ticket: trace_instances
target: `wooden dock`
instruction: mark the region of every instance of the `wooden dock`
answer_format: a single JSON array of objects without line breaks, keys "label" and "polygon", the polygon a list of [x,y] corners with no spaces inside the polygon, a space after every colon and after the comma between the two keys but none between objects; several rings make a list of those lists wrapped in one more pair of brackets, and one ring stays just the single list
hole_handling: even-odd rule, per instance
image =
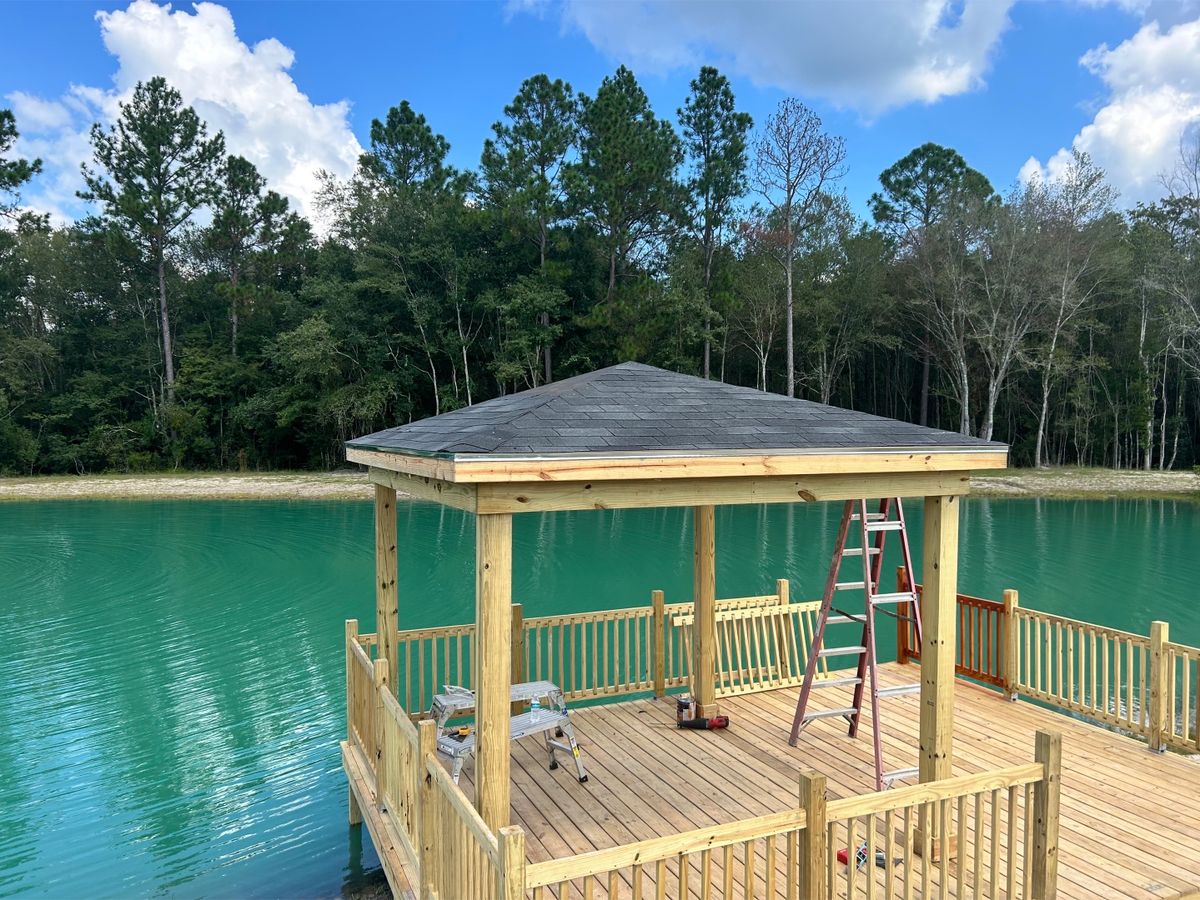
[{"label": "wooden dock", "polygon": [[[847,738],[839,720],[817,721],[802,735],[798,748],[787,747],[787,735],[798,692],[794,687],[723,699],[719,704],[733,725],[725,732],[695,732],[676,729],[673,698],[640,700],[577,709],[571,713],[590,775],[588,784],[577,783],[569,766],[547,772],[543,746],[533,739],[513,745],[511,819],[525,829],[528,861],[539,862],[795,808],[800,770],[814,770],[827,776],[829,799],[850,797],[873,790],[869,722],[857,740]],[[1139,741],[1027,702],[1014,702],[961,680],[956,693],[954,775],[972,775],[1029,761],[1038,728],[1062,733],[1062,772],[1059,897],[1185,897],[1200,892],[1200,759],[1170,752],[1158,755]],[[916,759],[919,698],[912,696],[887,700],[889,732],[885,734],[885,757],[893,768],[911,764]],[[913,681],[918,667],[889,664],[882,668],[886,685]],[[469,765],[461,785],[470,796],[473,771]]]}]

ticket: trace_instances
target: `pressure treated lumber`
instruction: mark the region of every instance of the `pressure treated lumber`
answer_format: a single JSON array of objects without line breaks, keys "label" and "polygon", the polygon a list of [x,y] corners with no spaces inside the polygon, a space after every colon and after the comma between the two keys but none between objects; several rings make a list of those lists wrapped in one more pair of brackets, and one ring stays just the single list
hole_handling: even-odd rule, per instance
[{"label": "pressure treated lumber", "polygon": [[923,573],[924,586],[921,597],[923,644],[921,651],[920,731],[919,781],[926,782],[950,777],[953,765],[956,606],[958,550],[959,498],[951,496],[926,497],[924,510]]},{"label": "pressure treated lumber", "polygon": [[512,602],[512,516],[501,514],[476,516],[476,614],[477,630],[476,651],[477,745],[476,762],[477,780],[476,807],[485,823],[494,831],[509,824],[510,770],[510,714]]},{"label": "pressure treated lumber", "polygon": [[713,506],[696,506],[693,510],[694,602],[693,649],[693,692],[697,707],[696,714],[701,717],[716,715],[715,682],[716,596],[715,529],[715,512]]},{"label": "pressure treated lumber", "polygon": [[396,490],[386,486],[375,484],[375,540],[376,632],[379,642],[378,657],[387,661],[390,673],[398,672],[398,623]]}]

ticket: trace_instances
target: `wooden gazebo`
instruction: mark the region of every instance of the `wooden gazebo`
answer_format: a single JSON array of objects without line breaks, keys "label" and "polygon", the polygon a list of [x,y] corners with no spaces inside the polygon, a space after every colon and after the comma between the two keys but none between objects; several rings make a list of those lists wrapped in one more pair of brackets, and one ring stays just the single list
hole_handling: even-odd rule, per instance
[{"label": "wooden gazebo", "polygon": [[367,466],[376,489],[376,572],[378,653],[396,673],[399,618],[395,505],[397,491],[476,515],[477,728],[476,804],[484,822],[494,830],[509,823],[512,515],[526,512],[692,506],[694,519],[694,595],[693,688],[702,714],[714,713],[715,505],[806,502],[888,497],[924,497],[924,645],[921,655],[920,780],[949,778],[953,749],[954,629],[960,496],[968,492],[971,470],[1005,468],[1007,446],[907,423],[678,374],[636,363],[626,363],[355,439],[347,444],[347,460]]}]

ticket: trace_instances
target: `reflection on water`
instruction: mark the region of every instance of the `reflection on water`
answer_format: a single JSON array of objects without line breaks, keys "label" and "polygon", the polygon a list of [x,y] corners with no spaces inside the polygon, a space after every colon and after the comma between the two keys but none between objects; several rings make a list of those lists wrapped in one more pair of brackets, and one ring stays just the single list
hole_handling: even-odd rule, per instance
[{"label": "reflection on water", "polygon": [[[76,503],[0,504],[0,892],[111,896],[165,892],[186,896],[335,896],[378,880],[376,858],[346,826],[337,742],[344,732],[341,621],[354,615],[373,628],[371,509],[360,503]],[[1018,588],[1023,604],[1144,632],[1153,618],[1169,619],[1175,640],[1200,643],[1200,610],[1194,600],[1200,573],[1200,506],[1166,501],[1078,502],[972,500],[963,509],[961,590],[996,597],[1005,586]],[[683,509],[519,516],[514,535],[514,595],[530,615],[648,603],[650,589],[663,588],[669,601],[690,597],[690,519]],[[724,597],[766,592],[777,577],[791,578],[793,599],[816,597],[823,583],[839,508],[813,505],[718,509],[718,589]],[[455,511],[414,504],[399,509],[401,620],[406,628],[469,619],[473,608],[473,522]],[[908,505],[915,554],[920,548],[920,504]]]}]

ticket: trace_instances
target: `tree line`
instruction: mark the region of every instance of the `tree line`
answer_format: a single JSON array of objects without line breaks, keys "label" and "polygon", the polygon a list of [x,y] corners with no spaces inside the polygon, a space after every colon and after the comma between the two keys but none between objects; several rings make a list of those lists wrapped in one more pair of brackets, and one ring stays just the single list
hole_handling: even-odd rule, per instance
[{"label": "tree line", "polygon": [[1075,464],[1167,469],[1194,464],[1200,442],[1200,141],[1184,145],[1159,202],[1122,211],[1104,173],[1080,152],[1051,176],[999,192],[954,149],[925,143],[882,172],[865,221],[855,214],[840,187],[846,172],[845,146],[803,102],[787,98],[757,126],[737,105],[730,82],[714,68],[702,68],[672,121],[657,116],[632,72],[621,66],[589,96],[543,74],[527,79],[491,128],[474,172],[451,167],[447,139],[405,100],[371,123],[369,146],[347,179],[321,173],[313,222],[304,219],[160,77],[138,84],[113,124],[91,130],[92,157],[82,172],[90,215],[60,228],[20,207],[20,189],[41,175],[41,163],[14,155],[19,122],[0,109],[0,323],[0,473],[335,466],[347,438],[628,359],[1007,442],[1018,465]]}]

